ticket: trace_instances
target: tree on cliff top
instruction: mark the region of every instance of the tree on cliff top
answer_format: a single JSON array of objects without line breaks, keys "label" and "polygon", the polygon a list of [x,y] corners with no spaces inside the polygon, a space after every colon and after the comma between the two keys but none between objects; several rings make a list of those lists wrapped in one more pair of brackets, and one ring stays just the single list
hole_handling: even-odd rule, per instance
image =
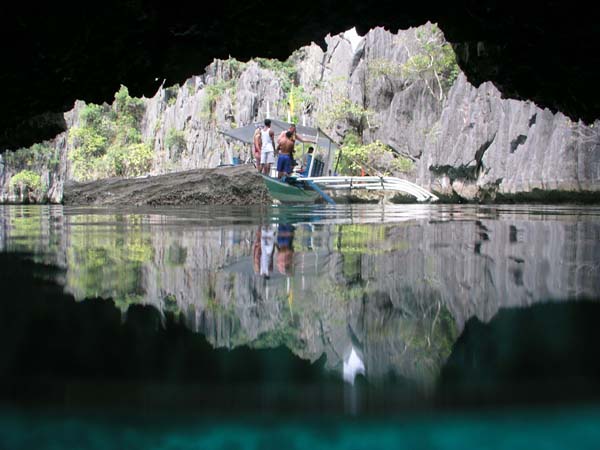
[{"label": "tree on cliff top", "polygon": [[[434,24],[428,27],[422,27],[416,30],[416,37],[419,44],[419,52],[411,56],[402,66],[402,75],[408,80],[416,81],[421,79],[425,84],[426,88],[434,98],[441,102],[456,79],[459,72],[455,54],[450,44],[446,42],[442,32],[437,25]],[[408,53],[411,54],[410,49],[405,46]]]}]

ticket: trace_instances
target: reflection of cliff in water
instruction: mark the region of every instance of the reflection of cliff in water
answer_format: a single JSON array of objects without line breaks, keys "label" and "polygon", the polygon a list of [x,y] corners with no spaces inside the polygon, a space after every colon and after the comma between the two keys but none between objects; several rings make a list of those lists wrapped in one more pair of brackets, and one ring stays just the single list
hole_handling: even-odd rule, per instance
[{"label": "reflection of cliff in water", "polygon": [[[61,209],[38,209],[38,216],[27,209],[4,210],[2,244],[4,250],[33,252],[41,260],[65,268],[64,289],[79,299],[94,297],[111,298],[124,313],[130,304],[151,304],[162,313],[178,314],[190,329],[202,333],[216,347],[271,348],[284,345],[303,358],[314,361],[326,354],[328,367],[341,372],[353,349],[364,365],[366,378],[374,382],[392,376],[427,382],[436,376],[468,319],[474,316],[488,322],[502,307],[530,305],[548,298],[570,298],[593,297],[600,287],[597,275],[600,223],[587,220],[514,216],[445,216],[393,224],[266,224],[219,226],[190,226],[159,215],[109,215],[87,214],[63,215]],[[271,253],[265,261],[269,274],[265,276],[261,259],[264,250]],[[273,243],[265,242],[265,234],[272,233]]]}]

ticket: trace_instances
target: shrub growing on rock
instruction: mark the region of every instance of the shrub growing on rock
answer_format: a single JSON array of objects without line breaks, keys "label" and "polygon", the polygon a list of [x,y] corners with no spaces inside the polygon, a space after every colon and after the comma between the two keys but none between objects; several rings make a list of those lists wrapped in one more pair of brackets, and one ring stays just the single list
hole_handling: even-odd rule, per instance
[{"label": "shrub growing on rock", "polygon": [[170,151],[171,159],[178,160],[182,153],[186,150],[187,146],[184,133],[182,130],[178,130],[172,127],[167,133],[165,140],[165,147]]},{"label": "shrub growing on rock", "polygon": [[341,148],[340,166],[338,168],[338,173],[353,175],[358,175],[364,172],[370,175],[382,175],[386,176],[396,172],[406,173],[413,169],[413,164],[411,160],[395,153],[392,148],[378,140],[368,144],[362,144],[357,136],[351,134],[347,135]]},{"label": "shrub growing on rock", "polygon": [[45,189],[42,183],[40,175],[30,170],[23,170],[11,177],[9,187],[16,199],[23,202],[29,201],[30,202],[40,202],[45,193]]},{"label": "shrub growing on rock", "polygon": [[122,176],[126,177],[142,175],[150,170],[153,158],[153,151],[147,144],[143,143],[140,129],[145,107],[143,100],[130,97],[126,87],[122,86],[115,96],[115,100],[112,106],[90,104],[85,107],[81,113],[81,125],[70,130],[69,137],[74,147],[68,158],[72,161],[73,177],[79,181],[83,181],[115,176]]}]

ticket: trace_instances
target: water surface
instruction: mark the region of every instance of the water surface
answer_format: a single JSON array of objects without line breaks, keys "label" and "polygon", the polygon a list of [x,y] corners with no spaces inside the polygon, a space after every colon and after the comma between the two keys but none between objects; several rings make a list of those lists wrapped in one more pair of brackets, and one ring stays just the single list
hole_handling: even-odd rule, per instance
[{"label": "water surface", "polygon": [[599,339],[595,320],[600,310],[600,208],[569,206],[346,205],[336,206],[250,208],[226,207],[127,209],[72,208],[57,206],[0,206],[0,263],[5,291],[0,302],[2,401],[7,407],[97,411],[118,408],[134,414],[172,408],[186,414],[289,414],[300,418],[313,414],[360,418],[385,415],[439,414],[474,408],[597,405],[600,367],[594,345]]}]

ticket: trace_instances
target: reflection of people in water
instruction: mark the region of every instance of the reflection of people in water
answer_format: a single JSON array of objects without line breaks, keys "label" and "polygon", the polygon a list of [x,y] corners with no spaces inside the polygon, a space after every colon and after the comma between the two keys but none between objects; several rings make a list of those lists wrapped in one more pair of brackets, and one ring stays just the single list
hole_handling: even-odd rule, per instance
[{"label": "reflection of people in water", "polygon": [[294,226],[289,224],[280,224],[278,229],[277,240],[277,247],[278,251],[277,260],[277,267],[279,272],[284,275],[291,275],[293,267],[293,248]]},{"label": "reflection of people in water", "polygon": [[261,227],[259,226],[256,234],[253,246],[253,266],[254,272],[257,276],[260,272],[261,248]]},{"label": "reflection of people in water", "polygon": [[273,269],[273,258],[275,235],[275,231],[270,225],[262,226],[261,232],[260,245],[260,275],[268,278]]}]

